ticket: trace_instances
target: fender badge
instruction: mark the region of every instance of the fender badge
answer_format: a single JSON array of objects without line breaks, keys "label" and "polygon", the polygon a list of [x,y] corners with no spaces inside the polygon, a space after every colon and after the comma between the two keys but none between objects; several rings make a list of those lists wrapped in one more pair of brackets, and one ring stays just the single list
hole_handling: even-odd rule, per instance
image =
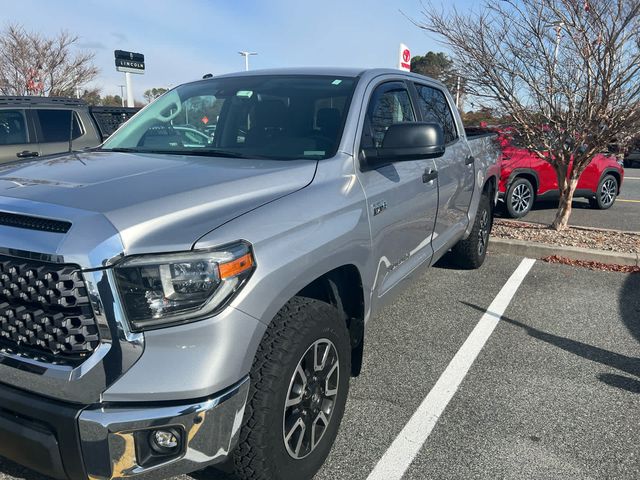
[{"label": "fender badge", "polygon": [[381,201],[372,205],[373,212],[373,216],[376,216],[381,213],[387,208],[387,204],[386,201]]}]

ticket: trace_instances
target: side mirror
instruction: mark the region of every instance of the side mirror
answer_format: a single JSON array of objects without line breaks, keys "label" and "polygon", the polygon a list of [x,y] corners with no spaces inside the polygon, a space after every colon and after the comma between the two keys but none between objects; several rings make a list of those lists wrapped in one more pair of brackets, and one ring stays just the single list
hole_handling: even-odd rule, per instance
[{"label": "side mirror", "polygon": [[411,123],[400,123],[391,125],[386,132],[380,148],[364,148],[362,152],[363,159],[368,166],[375,167],[388,163],[441,157],[445,152],[444,133],[441,125],[436,123],[415,122]]}]

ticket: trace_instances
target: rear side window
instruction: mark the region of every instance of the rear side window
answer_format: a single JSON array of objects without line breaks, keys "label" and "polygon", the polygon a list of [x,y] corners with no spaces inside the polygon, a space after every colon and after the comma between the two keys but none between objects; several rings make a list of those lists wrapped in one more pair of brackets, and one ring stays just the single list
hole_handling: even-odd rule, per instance
[{"label": "rear side window", "polygon": [[[83,130],[76,113],[70,110],[48,109],[37,109],[36,114],[39,121],[42,137],[41,142],[46,143],[65,142],[69,141],[69,133],[72,128],[72,139],[78,138],[83,134]],[[70,125],[71,119],[70,114],[73,114],[73,126]]]},{"label": "rear side window", "polygon": [[23,110],[0,110],[0,145],[12,145],[28,143],[28,134],[26,124],[25,115]]},{"label": "rear side window", "polygon": [[415,115],[411,103],[409,93],[404,83],[400,82],[390,82],[379,86],[373,93],[368,108],[363,131],[362,144],[363,149],[373,147],[378,148],[382,146],[384,136],[389,126],[396,123],[415,122]]},{"label": "rear side window", "polygon": [[423,121],[430,122],[440,123],[443,128],[445,139],[445,143],[450,143],[458,138],[457,131],[453,115],[450,109],[444,93],[438,89],[422,85],[415,85],[418,95],[418,103],[423,117]]}]

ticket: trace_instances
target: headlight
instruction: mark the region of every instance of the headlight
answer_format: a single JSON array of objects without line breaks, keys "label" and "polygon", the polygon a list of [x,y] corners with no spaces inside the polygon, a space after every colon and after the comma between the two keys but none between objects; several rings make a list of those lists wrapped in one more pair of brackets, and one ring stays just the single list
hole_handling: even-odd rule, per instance
[{"label": "headlight", "polygon": [[255,264],[250,248],[246,243],[242,242],[213,251],[198,251],[161,255],[143,255],[126,258],[113,267],[118,290],[128,319],[133,330],[136,331],[178,324],[219,311],[243,285],[254,270]]}]

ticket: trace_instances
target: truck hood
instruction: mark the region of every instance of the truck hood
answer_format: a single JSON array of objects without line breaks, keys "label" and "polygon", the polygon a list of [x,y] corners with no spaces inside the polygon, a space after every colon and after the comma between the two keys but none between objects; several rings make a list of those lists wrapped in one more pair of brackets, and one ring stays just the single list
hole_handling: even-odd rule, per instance
[{"label": "truck hood", "polygon": [[[86,152],[0,167],[0,211],[43,217],[71,222],[72,226],[66,234],[38,231],[0,225],[0,248],[9,248],[61,255],[85,266],[117,255],[182,250],[190,249],[201,236],[240,215],[302,188],[312,182],[318,161],[307,160],[287,161],[108,152]],[[92,260],[81,261],[90,251]]]}]

